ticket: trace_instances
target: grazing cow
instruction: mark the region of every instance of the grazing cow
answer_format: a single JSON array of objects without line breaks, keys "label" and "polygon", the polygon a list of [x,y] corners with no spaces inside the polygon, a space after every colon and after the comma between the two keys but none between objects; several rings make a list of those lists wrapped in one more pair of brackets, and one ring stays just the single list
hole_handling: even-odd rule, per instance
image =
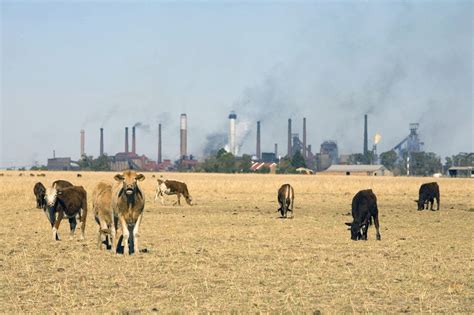
[{"label": "grazing cow", "polygon": [[82,174],[78,173],[77,176],[78,178],[82,177]]},{"label": "grazing cow", "polygon": [[[79,216],[81,223],[81,233],[80,240],[84,239],[85,228],[87,215],[87,193],[82,186],[74,186],[58,189],[57,188],[56,207],[56,211],[58,215],[54,222],[53,231],[53,241],[58,239],[57,233],[62,219],[65,215],[68,218],[74,218],[74,223],[76,222],[74,217]],[[76,226],[71,224],[71,238],[75,231]]]},{"label": "grazing cow", "polygon": [[359,191],[353,198],[352,203],[352,209],[353,223],[346,223],[346,225],[350,226],[349,230],[351,230],[351,240],[358,240],[360,239],[367,240],[367,233],[368,227],[372,222],[372,218],[373,218],[376,230],[376,239],[381,241],[381,237],[379,229],[378,210],[377,203],[377,199],[375,195],[371,189]]},{"label": "grazing cow", "polygon": [[[98,245],[100,250],[105,242],[107,250],[110,246],[110,248],[114,248],[115,243],[116,227],[116,222],[115,222],[111,203],[112,193],[112,185],[104,182],[97,183],[96,189],[94,189],[92,202],[93,204],[93,209],[96,221],[99,225],[98,240]],[[105,240],[102,240],[102,236],[104,236]]]},{"label": "grazing cow", "polygon": [[[45,215],[47,216],[52,228],[56,220],[56,216],[60,211],[64,211],[63,206],[57,202],[57,193],[58,189],[61,189],[74,186],[70,182],[63,180],[57,180],[52,183],[52,187],[46,189],[45,198],[46,205],[44,209]],[[71,232],[76,229],[77,221],[75,217],[68,218],[70,225]],[[60,239],[56,233],[56,240]]]},{"label": "grazing cow", "polygon": [[291,218],[295,217],[294,216],[293,212],[294,204],[294,192],[293,187],[289,184],[284,184],[279,188],[278,193],[278,201],[280,208],[276,211],[280,211],[281,215],[281,217],[286,218],[287,216],[287,212],[290,211],[291,213]]},{"label": "grazing cow", "polygon": [[44,209],[46,205],[45,197],[46,189],[44,185],[40,182],[37,182],[34,186],[34,187],[33,191],[36,198],[36,208],[40,209]]},{"label": "grazing cow", "polygon": [[426,183],[421,185],[419,191],[419,199],[414,201],[418,203],[418,210],[424,210],[426,203],[426,209],[428,209],[428,205],[430,202],[430,210],[433,210],[434,200],[435,199],[436,199],[437,205],[437,210],[441,209],[440,208],[440,196],[439,187],[437,183],[436,182],[432,182],[430,183]]},{"label": "grazing cow", "polygon": [[[112,208],[115,216],[121,224],[122,241],[121,245],[124,250],[124,254],[130,253],[139,252],[138,241],[138,231],[143,216],[145,201],[144,194],[138,185],[138,181],[143,181],[146,177],[142,174],[138,174],[132,170],[126,170],[121,174],[117,174],[114,178],[117,182],[114,187],[112,193]],[[130,238],[130,233],[133,236]]]},{"label": "grazing cow", "polygon": [[155,196],[155,202],[159,196],[160,197],[162,205],[164,205],[164,194],[169,195],[177,195],[177,202],[173,203],[180,205],[180,198],[182,194],[185,199],[187,204],[192,206],[192,198],[188,191],[187,185],[183,182],[178,181],[174,180],[167,180],[157,179],[158,183]]}]

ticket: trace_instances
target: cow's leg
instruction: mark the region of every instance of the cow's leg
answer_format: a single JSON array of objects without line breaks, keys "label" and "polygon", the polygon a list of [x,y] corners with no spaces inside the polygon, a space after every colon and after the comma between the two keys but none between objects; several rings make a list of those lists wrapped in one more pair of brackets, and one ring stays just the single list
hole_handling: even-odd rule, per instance
[{"label": "cow's leg", "polygon": [[128,226],[122,214],[121,216],[120,214],[119,218],[121,226],[122,236],[122,238],[123,254],[126,255],[129,253],[129,249],[128,245],[129,239],[129,234]]},{"label": "cow's leg", "polygon": [[381,240],[381,237],[379,228],[379,224],[378,215],[376,216],[374,216],[374,223],[376,230],[376,238],[377,240]]},{"label": "cow's leg", "polygon": [[139,244],[138,240],[139,234],[138,235],[139,227],[143,216],[143,212],[138,218],[136,223],[135,224],[133,231],[134,248],[134,252],[139,253]]},{"label": "cow's leg", "polygon": [[437,210],[440,210],[440,197],[438,196],[436,197],[437,205]]},{"label": "cow's leg", "polygon": [[72,239],[75,232],[75,231],[77,224],[76,217],[74,216],[69,218],[68,219],[70,227],[70,239]]},{"label": "cow's leg", "polygon": [[430,198],[429,203],[430,201],[430,210],[433,210],[434,200],[434,198]]},{"label": "cow's leg", "polygon": [[52,234],[53,240],[60,240],[60,239],[57,232],[59,228],[61,221],[63,217],[64,216],[63,211],[60,211],[52,229]]},{"label": "cow's leg", "polygon": [[81,234],[79,239],[82,240],[84,240],[85,236],[85,230],[87,214],[87,207],[86,209],[82,209],[82,215],[80,216],[81,226]]},{"label": "cow's leg", "polygon": [[178,191],[177,196],[177,202],[178,206],[182,205],[180,203],[180,199],[181,195]]},{"label": "cow's leg", "polygon": [[[99,217],[99,230],[98,243],[99,249],[102,249],[103,241],[107,242],[107,238],[110,232],[107,223],[103,218]],[[101,236],[104,235],[104,237]]]},{"label": "cow's leg", "polygon": [[160,192],[160,195],[159,195],[161,202],[162,205],[165,205],[164,199],[164,195],[163,192]]}]

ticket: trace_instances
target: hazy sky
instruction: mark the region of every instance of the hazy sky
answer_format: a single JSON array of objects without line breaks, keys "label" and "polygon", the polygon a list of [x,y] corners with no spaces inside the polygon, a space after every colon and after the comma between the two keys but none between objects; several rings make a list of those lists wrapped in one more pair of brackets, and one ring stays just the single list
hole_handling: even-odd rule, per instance
[{"label": "hazy sky", "polygon": [[236,110],[244,153],[255,153],[256,120],[262,120],[262,151],[273,151],[274,143],[279,143],[280,153],[286,153],[287,118],[293,118],[293,132],[302,132],[302,117],[307,117],[308,141],[317,152],[322,141],[332,139],[337,141],[340,153],[361,153],[363,144],[363,114],[369,113],[369,134],[372,138],[376,131],[382,135],[379,152],[389,150],[407,135],[409,122],[418,122],[425,149],[444,156],[473,150],[473,1],[381,1],[248,3],[192,2],[185,3],[109,1],[81,2],[1,1],[1,167],[31,165],[35,160],[44,165],[54,149],[57,156],[79,157],[80,128],[86,131],[86,153],[97,157],[99,150],[99,128],[103,125],[105,132],[105,151],[110,154],[123,151],[124,127],[140,122],[144,127],[137,129],[137,151],[157,159],[157,122],[163,122],[163,157],[176,159],[179,154],[179,117],[182,112],[188,115],[188,152],[201,157],[209,139],[219,139],[227,133],[229,111]]}]

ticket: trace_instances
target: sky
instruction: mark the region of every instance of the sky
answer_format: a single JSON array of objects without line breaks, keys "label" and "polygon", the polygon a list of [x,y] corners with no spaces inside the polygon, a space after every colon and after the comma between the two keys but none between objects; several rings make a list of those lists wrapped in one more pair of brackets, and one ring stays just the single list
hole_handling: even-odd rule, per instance
[{"label": "sky", "polygon": [[111,155],[124,150],[124,128],[137,125],[137,152],[156,160],[158,122],[163,126],[163,158],[177,159],[179,155],[179,121],[181,112],[188,116],[188,152],[202,159],[209,149],[226,142],[229,111],[236,111],[239,152],[255,154],[256,121],[261,120],[263,152],[272,152],[278,142],[280,155],[286,153],[288,117],[293,119],[293,131],[301,134],[303,116],[307,119],[308,142],[316,152],[324,140],[336,140],[341,154],[359,153],[363,148],[363,115],[368,114],[370,148],[376,132],[383,136],[377,151],[388,151],[409,134],[409,123],[420,123],[419,131],[425,150],[444,157],[462,152],[473,152],[473,44],[473,1],[360,1],[272,2],[192,1],[184,2],[130,1],[9,1],[1,0],[0,80],[1,90],[0,168],[44,164],[53,154],[78,160],[80,153],[80,130],[85,129],[85,152],[96,157],[99,152],[99,128],[104,127],[105,152]]}]

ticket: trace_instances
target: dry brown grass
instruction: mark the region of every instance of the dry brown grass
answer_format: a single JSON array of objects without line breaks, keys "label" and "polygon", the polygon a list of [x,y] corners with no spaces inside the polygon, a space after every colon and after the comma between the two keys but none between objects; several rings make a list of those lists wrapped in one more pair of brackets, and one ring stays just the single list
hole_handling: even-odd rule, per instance
[{"label": "dry brown grass", "polygon": [[[416,211],[415,199],[420,184],[432,180],[428,178],[395,178],[251,175],[163,174],[168,177],[186,181],[196,205],[176,207],[170,206],[175,197],[167,197],[168,207],[153,201],[155,182],[150,173],[142,184],[146,197],[145,214],[141,230],[141,243],[149,252],[126,257],[99,250],[96,245],[97,226],[90,214],[88,218],[85,241],[69,240],[67,220],[62,223],[59,232],[64,240],[57,242],[52,241],[49,223],[41,210],[36,209],[32,188],[37,180],[49,186],[55,179],[65,179],[85,187],[90,197],[94,186],[100,179],[112,182],[114,173],[83,173],[83,178],[77,178],[75,173],[48,172],[46,177],[18,176],[18,172],[5,172],[5,176],[0,177],[1,222],[0,279],[0,311],[7,313],[29,312],[38,313],[61,312],[135,312],[172,311],[201,312],[205,311],[280,312],[400,312],[474,312],[474,285],[472,271],[473,248],[474,182],[468,179],[439,179],[441,194],[441,212]],[[359,190],[371,187],[378,196],[382,241],[375,241],[374,227],[369,228],[369,241],[352,242],[344,224],[349,219],[351,197]],[[295,188],[295,218],[291,220],[278,219],[276,193],[279,185],[290,182]]]}]

